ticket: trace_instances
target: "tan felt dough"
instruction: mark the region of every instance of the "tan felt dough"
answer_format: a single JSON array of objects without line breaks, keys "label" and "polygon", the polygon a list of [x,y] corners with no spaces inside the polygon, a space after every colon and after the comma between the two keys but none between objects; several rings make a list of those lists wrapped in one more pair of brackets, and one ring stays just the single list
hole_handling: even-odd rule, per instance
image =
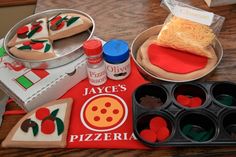
[{"label": "tan felt dough", "polygon": [[210,60],[208,57],[208,62],[205,68],[186,74],[180,74],[168,72],[163,69],[159,68],[159,67],[152,64],[149,59],[147,51],[149,45],[154,43],[158,43],[156,42],[157,36],[152,36],[149,38],[142,44],[137,53],[137,62],[148,71],[154,75],[162,78],[179,81],[185,80],[189,80],[193,79],[198,78],[209,72],[215,65],[217,62],[217,57],[213,48],[211,47],[212,58]]},{"label": "tan felt dough", "polygon": [[67,141],[66,143],[67,137],[67,135],[69,127],[70,117],[73,100],[72,98],[65,98],[67,99],[62,99],[50,102],[40,107],[47,107],[62,103],[67,103],[67,106],[65,114],[64,123],[64,131],[62,134],[62,140],[60,141],[19,141],[13,141],[11,140],[13,137],[18,128],[20,127],[24,120],[25,120],[30,116],[35,113],[36,109],[30,112],[20,119],[16,125],[14,126],[5,139],[2,143],[2,147],[11,147],[30,148],[62,148],[66,147]]},{"label": "tan felt dough", "polygon": [[[49,52],[45,53],[40,52],[32,50],[20,50],[15,47],[11,47],[13,48],[10,48],[10,52],[15,56],[19,58],[23,58],[29,60],[42,60],[56,57],[55,53],[54,52],[54,51]],[[29,54],[30,52],[30,56]]]},{"label": "tan felt dough", "polygon": [[[75,16],[79,16],[81,20],[82,18],[83,24],[74,26],[63,31],[58,30],[58,32],[52,35],[51,36],[52,32],[49,28],[49,34],[48,38],[36,38],[39,39],[48,39],[52,42],[56,40],[57,40],[75,35],[76,34],[83,32],[87,30],[92,26],[92,22],[86,17],[82,15],[73,13],[69,13],[67,14],[60,14],[62,15]],[[15,50],[18,48],[10,48],[9,51],[14,55],[19,58],[29,60],[41,60],[48,59],[56,57],[56,55],[54,52],[50,54],[46,53],[43,53],[35,51],[29,51]],[[24,42],[25,41],[29,41],[30,39],[19,42],[16,43],[17,35],[13,35],[15,36],[9,41],[8,46],[9,47],[11,47],[17,44],[20,44]]]}]

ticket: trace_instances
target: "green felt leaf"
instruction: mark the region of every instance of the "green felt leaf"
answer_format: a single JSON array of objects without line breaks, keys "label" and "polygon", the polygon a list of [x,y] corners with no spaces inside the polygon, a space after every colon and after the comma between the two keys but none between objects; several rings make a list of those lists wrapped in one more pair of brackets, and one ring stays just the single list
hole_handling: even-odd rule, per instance
[{"label": "green felt leaf", "polygon": [[55,117],[56,117],[57,113],[58,113],[59,109],[56,109],[53,111],[52,112],[50,115],[50,116]]},{"label": "green felt leaf", "polygon": [[32,42],[38,42],[36,43],[46,42],[48,40],[41,40],[31,39]]},{"label": "green felt leaf", "polygon": [[51,45],[47,43],[44,50],[45,53],[49,51],[51,47]]},{"label": "green felt leaf", "polygon": [[73,17],[69,19],[67,23],[67,27],[68,27],[80,18],[81,17]]},{"label": "green felt leaf", "polygon": [[25,46],[22,46],[16,49],[23,50],[31,50],[31,47],[29,46],[23,45]]},{"label": "green felt leaf", "polygon": [[37,26],[39,27],[35,27],[32,31],[31,30],[27,36],[29,38],[31,38],[38,30],[39,28],[40,30],[40,26]]},{"label": "green felt leaf", "polygon": [[32,127],[33,131],[33,135],[36,136],[38,133],[39,129],[38,125],[36,125]]},{"label": "green felt leaf", "polygon": [[59,118],[56,118],[56,122],[57,128],[58,136],[62,134],[64,130],[64,125],[63,121]]},{"label": "green felt leaf", "polygon": [[5,49],[2,47],[0,49],[0,58],[4,56],[6,53]]}]

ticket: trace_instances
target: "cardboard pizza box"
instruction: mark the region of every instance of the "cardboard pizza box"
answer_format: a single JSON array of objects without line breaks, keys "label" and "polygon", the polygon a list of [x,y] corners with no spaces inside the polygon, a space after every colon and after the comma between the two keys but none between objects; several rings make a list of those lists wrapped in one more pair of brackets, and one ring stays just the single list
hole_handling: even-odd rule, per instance
[{"label": "cardboard pizza box", "polygon": [[207,2],[208,7],[223,6],[225,5],[236,4],[236,0],[205,0],[206,4]]},{"label": "cardboard pizza box", "polygon": [[[8,56],[0,53],[0,88],[8,94],[12,98],[16,101],[17,104],[27,111],[31,111],[32,110],[40,105],[56,99],[60,97],[71,88],[79,82],[87,77],[86,64],[86,59],[85,55],[74,61],[70,63],[60,67],[52,69],[38,70],[34,70],[26,68],[20,63],[17,62]],[[3,38],[0,42],[0,47],[2,46]]]}]

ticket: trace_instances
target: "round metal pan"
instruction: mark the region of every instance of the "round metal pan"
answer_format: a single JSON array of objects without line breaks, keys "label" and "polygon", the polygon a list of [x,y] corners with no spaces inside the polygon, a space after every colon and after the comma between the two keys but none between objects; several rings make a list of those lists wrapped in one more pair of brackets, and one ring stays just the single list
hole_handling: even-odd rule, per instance
[{"label": "round metal pan", "polygon": [[145,41],[150,37],[154,35],[158,35],[159,32],[162,26],[163,25],[158,25],[153,27],[152,27],[142,32],[136,36],[131,45],[131,55],[136,64],[139,71],[145,78],[153,82],[176,82],[174,83],[181,82],[188,82],[206,78],[208,76],[214,71],[221,61],[223,56],[223,49],[221,44],[217,38],[216,39],[214,44],[213,47],[218,58],[217,62],[214,67],[213,67],[205,74],[199,77],[194,78],[192,79],[184,80],[178,81],[180,80],[173,80],[167,79],[160,77],[154,75],[148,71],[137,62],[136,57],[138,50]]},{"label": "round metal pan", "polygon": [[[4,47],[6,51],[9,56],[17,61],[21,62],[25,67],[33,69],[42,69],[53,68],[61,66],[66,64],[82,56],[83,54],[81,47],[83,42],[91,38],[93,35],[95,28],[95,23],[91,16],[83,12],[77,10],[69,9],[51,9],[53,10],[49,10],[32,15],[22,20],[13,26],[6,35],[5,38],[4,43]],[[43,60],[27,60],[18,58],[13,55],[9,52],[9,48],[7,44],[12,37],[16,34],[16,30],[21,26],[25,25],[35,20],[40,18],[47,17],[49,18],[59,13],[75,13],[83,15],[88,18],[92,21],[92,27],[87,31],[77,34],[73,36],[54,41],[53,43],[53,47],[57,57]]]}]

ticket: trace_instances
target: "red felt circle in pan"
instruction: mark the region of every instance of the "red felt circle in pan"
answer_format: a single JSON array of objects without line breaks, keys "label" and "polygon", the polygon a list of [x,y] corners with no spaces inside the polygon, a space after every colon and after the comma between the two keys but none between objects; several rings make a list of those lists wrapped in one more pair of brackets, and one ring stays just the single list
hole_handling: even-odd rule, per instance
[{"label": "red felt circle in pan", "polygon": [[170,132],[168,128],[167,127],[163,127],[161,128],[160,128],[156,134],[158,142],[159,141],[160,142],[164,141],[170,136]]},{"label": "red felt circle in pan", "polygon": [[152,118],[150,121],[149,125],[150,129],[154,131],[155,132],[157,132],[160,128],[165,127],[167,127],[167,124],[165,119],[159,116]]},{"label": "red felt circle in pan", "polygon": [[44,44],[42,43],[34,43],[33,45],[32,43],[32,47],[31,45],[32,49],[39,50],[43,48],[44,46]]},{"label": "red felt circle in pan", "polygon": [[23,26],[17,29],[17,34],[24,34],[28,32],[29,30],[30,29],[26,26]]},{"label": "red felt circle in pan", "polygon": [[146,141],[154,143],[156,140],[156,133],[153,131],[149,129],[145,129],[141,131],[140,134],[141,138]]},{"label": "red felt circle in pan", "polygon": [[198,107],[202,105],[202,99],[198,97],[193,97],[192,99],[191,97],[191,102],[190,107]]},{"label": "red felt circle in pan", "polygon": [[191,103],[191,98],[187,97],[189,96],[182,95],[178,95],[176,100],[178,100],[176,101],[182,105],[187,106],[189,106]]},{"label": "red felt circle in pan", "polygon": [[179,74],[185,74],[199,70],[205,68],[206,64],[207,66],[208,59],[205,57],[200,56],[196,55],[186,52],[173,49],[159,46],[155,44],[151,44],[148,48],[148,54],[150,62],[154,65],[166,71]]}]

